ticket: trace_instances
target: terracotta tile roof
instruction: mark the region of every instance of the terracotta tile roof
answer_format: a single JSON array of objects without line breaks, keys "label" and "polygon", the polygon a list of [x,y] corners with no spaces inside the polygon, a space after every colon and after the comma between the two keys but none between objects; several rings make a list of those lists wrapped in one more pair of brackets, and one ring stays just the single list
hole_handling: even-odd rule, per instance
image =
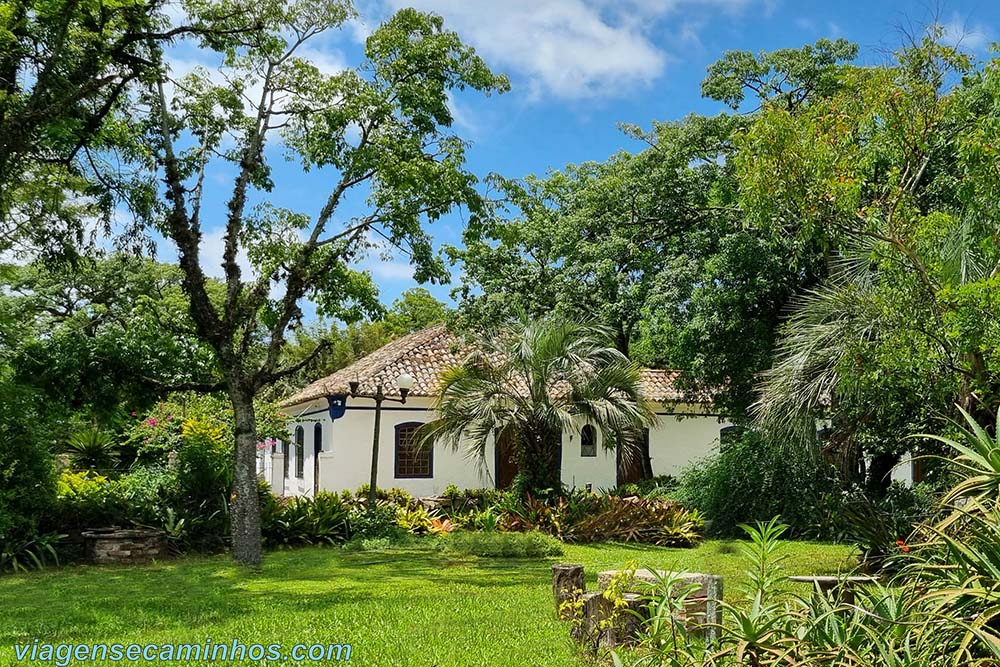
[{"label": "terracotta tile roof", "polygon": [[[333,394],[348,394],[350,380],[360,380],[360,393],[373,393],[380,382],[388,394],[395,395],[395,379],[404,371],[413,377],[415,381],[409,396],[420,397],[435,397],[440,373],[449,367],[461,364],[468,353],[468,348],[452,333],[446,330],[444,323],[399,338],[348,366],[326,377],[312,383],[283,401],[282,406],[293,406],[309,402]],[[645,369],[641,370],[643,393],[649,401],[670,402],[683,400],[683,393],[675,386],[679,371]]]}]

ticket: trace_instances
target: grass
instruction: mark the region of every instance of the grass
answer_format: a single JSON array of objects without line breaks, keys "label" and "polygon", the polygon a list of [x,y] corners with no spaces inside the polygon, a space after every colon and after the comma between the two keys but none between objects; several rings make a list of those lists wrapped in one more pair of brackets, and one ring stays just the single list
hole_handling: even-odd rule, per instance
[{"label": "grass", "polygon": [[[566,545],[563,558],[512,560],[453,557],[421,549],[355,553],[321,547],[271,552],[260,571],[245,571],[233,566],[227,556],[186,558],[145,567],[78,566],[0,578],[0,605],[5,621],[0,627],[0,665],[15,664],[12,645],[37,640],[54,643],[196,643],[203,642],[282,643],[287,651],[296,643],[351,643],[353,664],[374,667],[396,665],[459,667],[545,665],[549,667],[579,667],[584,664],[567,639],[567,627],[555,620],[549,567],[555,562],[585,563],[590,583],[598,571],[636,560],[640,565],[725,575],[728,594],[740,579],[741,561],[732,543],[710,541],[696,549],[684,550],[628,545]],[[785,543],[788,574],[831,574],[850,567],[848,547],[805,543]],[[321,664],[312,662],[235,662],[157,663],[198,665],[249,664]],[[87,665],[156,663],[74,663]]]}]

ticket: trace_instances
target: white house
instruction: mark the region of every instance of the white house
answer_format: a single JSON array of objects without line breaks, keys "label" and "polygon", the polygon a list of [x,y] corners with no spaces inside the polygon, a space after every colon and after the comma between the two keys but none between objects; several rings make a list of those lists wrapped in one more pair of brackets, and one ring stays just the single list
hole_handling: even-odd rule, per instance
[{"label": "white house", "polygon": [[[416,496],[436,495],[452,484],[460,488],[506,488],[516,472],[504,445],[490,442],[485,459],[441,444],[422,449],[412,446],[415,428],[433,418],[431,406],[440,372],[463,361],[462,345],[441,324],[400,338],[332,375],[312,383],[282,403],[284,411],[293,417],[289,442],[276,445],[273,452],[261,451],[258,469],[280,495],[311,495],[320,490],[356,489],[370,480],[374,419],[374,400],[350,396],[349,382],[360,382],[359,393],[372,395],[380,383],[386,395],[397,398],[396,378],[404,374],[414,379],[405,404],[386,401],[382,406],[379,444],[378,483],[379,488],[399,487]],[[728,425],[703,404],[685,403],[675,386],[676,372],[646,369],[642,371],[644,395],[657,406],[658,423],[648,431],[648,460],[654,475],[677,475],[689,462],[709,454]],[[607,489],[634,478],[639,471],[618,465],[616,451],[604,449],[595,429],[582,423],[579,430],[561,434],[561,479],[566,486]]]}]

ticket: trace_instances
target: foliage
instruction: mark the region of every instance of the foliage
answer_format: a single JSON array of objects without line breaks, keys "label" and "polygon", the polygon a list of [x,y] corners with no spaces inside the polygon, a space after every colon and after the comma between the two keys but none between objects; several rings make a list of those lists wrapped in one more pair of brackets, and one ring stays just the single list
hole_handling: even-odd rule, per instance
[{"label": "foliage", "polygon": [[748,430],[725,442],[717,453],[703,460],[692,463],[681,475],[675,497],[686,506],[698,509],[710,522],[710,534],[730,536],[741,534],[740,524],[766,520],[779,514],[794,535],[819,539],[838,538],[837,525],[831,525],[829,519],[838,515],[836,505],[831,513],[826,513],[818,498],[837,499],[842,497],[834,468],[823,461],[819,452],[799,445],[767,437],[759,432]]},{"label": "foliage", "polygon": [[779,105],[765,105],[740,143],[736,167],[743,184],[741,198],[755,225],[801,239],[822,240],[828,250],[829,277],[821,286],[802,294],[784,332],[774,368],[765,376],[757,416],[765,428],[801,433],[810,418],[829,410],[846,477],[854,482],[865,472],[858,464],[867,455],[881,462],[867,473],[873,496],[885,491],[885,473],[913,443],[905,436],[938,430],[957,404],[986,426],[1000,397],[1000,376],[995,368],[999,330],[997,218],[994,205],[997,159],[994,149],[1000,75],[996,60],[978,68],[967,55],[943,41],[941,26],[933,26],[897,52],[888,66],[843,68],[834,93],[791,115]]},{"label": "foliage", "polygon": [[622,497],[637,496],[644,498],[666,498],[671,496],[677,488],[678,480],[670,475],[660,475],[635,482],[623,484],[610,491],[609,494]]},{"label": "foliage", "polygon": [[698,510],[686,510],[676,502],[658,499],[619,498],[612,496],[607,498],[605,506],[598,512],[564,528],[563,537],[567,540],[603,542],[607,541],[643,543],[674,547],[693,547],[702,540],[703,520]]},{"label": "foliage", "polygon": [[558,540],[537,531],[518,533],[476,532],[456,531],[442,541],[444,550],[448,553],[494,558],[537,558],[563,555],[563,548]]},{"label": "foliage", "polygon": [[73,254],[96,220],[103,228],[109,228],[116,204],[128,205],[135,214],[147,214],[153,183],[134,182],[101,161],[101,152],[130,143],[122,131],[124,101],[135,92],[134,84],[148,72],[156,44],[195,32],[208,33],[210,26],[177,25],[175,30],[163,31],[165,2],[155,1],[70,2],[62,0],[41,3],[10,0],[0,13],[0,67],[4,80],[0,113],[0,250],[41,251],[54,255]]},{"label": "foliage", "polygon": [[699,512],[686,510],[677,502],[660,498],[642,499],[577,491],[546,500],[529,496],[521,497],[514,494],[504,495],[485,517],[481,514],[473,516],[471,524],[479,523],[492,528],[496,512],[495,526],[504,531],[541,531],[568,542],[600,542],[609,541],[632,542],[678,547],[694,547],[702,538],[703,522]]},{"label": "foliage", "polygon": [[41,521],[51,511],[56,499],[56,488],[52,452],[57,443],[49,440],[53,435],[51,418],[34,392],[24,391],[9,384],[0,360],[0,551],[9,554],[19,554],[35,543]]},{"label": "foliage", "polygon": [[345,542],[349,535],[350,510],[344,504],[338,495],[327,492],[321,492],[314,498],[302,497],[271,499],[262,513],[262,531],[267,545],[281,547],[305,544],[335,544]]},{"label": "foliage", "polygon": [[70,465],[79,470],[92,470],[105,473],[114,471],[120,460],[120,448],[111,435],[96,428],[92,427],[71,433],[63,451],[68,454]]},{"label": "foliage", "polygon": [[90,472],[73,472],[66,470],[61,473],[58,479],[58,490],[56,507],[51,521],[58,530],[67,531],[79,531],[88,529],[127,525],[138,508],[132,505],[127,497],[120,481]]},{"label": "foliage", "polygon": [[4,541],[0,546],[0,573],[11,571],[22,572],[35,569],[40,570],[51,564],[59,565],[59,559],[57,550],[60,540],[67,536],[53,533],[39,534],[30,539],[18,542]]},{"label": "foliage", "polygon": [[435,520],[440,520],[436,513],[429,511],[422,505],[418,505],[411,507],[396,507],[397,515],[396,522],[400,528],[411,534],[417,535],[421,535],[430,533]]},{"label": "foliage", "polygon": [[203,376],[213,364],[209,353],[192,338],[188,304],[181,287],[182,272],[176,267],[123,253],[93,252],[70,263],[36,261],[21,265],[4,265],[0,270],[0,311],[11,335],[6,338],[13,382],[37,390],[43,399],[81,423],[116,432],[127,422],[129,412],[144,412],[166,394],[166,386]]},{"label": "foliage", "polygon": [[553,318],[532,321],[525,318],[507,323],[478,337],[472,353],[460,364],[443,372],[435,405],[437,417],[419,430],[423,442],[438,441],[453,448],[468,447],[471,455],[484,459],[488,445],[498,432],[509,435],[518,469],[520,490],[536,492],[559,487],[558,441],[564,431],[577,431],[584,422],[596,427],[606,448],[634,442],[640,429],[654,422],[655,415],[641,394],[639,368],[614,348],[608,328]]},{"label": "foliage", "polygon": [[406,530],[398,523],[396,507],[389,505],[377,505],[372,509],[356,507],[351,513],[349,521],[349,531],[351,536],[363,539],[389,538],[390,539],[399,538],[406,534]]},{"label": "foliage", "polygon": [[[916,532],[921,541],[912,545],[900,540],[897,553],[887,557],[887,578],[857,591],[851,604],[835,594],[793,598],[782,593],[778,540],[785,528],[774,521],[746,529],[752,541],[743,551],[747,562],[746,586],[740,603],[723,602],[724,617],[717,645],[706,650],[703,642],[675,620],[659,613],[667,605],[654,603],[649,639],[642,644],[646,654],[637,658],[636,665],[667,664],[679,666],[749,664],[763,667],[792,664],[823,666],[874,667],[948,664],[989,665],[1000,659],[1000,638],[995,627],[998,614],[1000,512],[993,489],[986,480],[996,473],[997,440],[966,413],[969,428],[964,433],[965,443],[948,440],[960,458],[950,464],[960,479]],[[882,519],[866,514],[864,521],[877,524]]]},{"label": "foliage", "polygon": [[877,573],[888,564],[892,564],[891,556],[909,550],[907,543],[917,527],[930,521],[938,498],[931,487],[921,484],[910,487],[894,481],[884,497],[873,502],[866,494],[857,491],[847,496],[840,509],[840,517],[848,523],[847,535],[861,550],[860,558],[863,569],[871,573]]}]

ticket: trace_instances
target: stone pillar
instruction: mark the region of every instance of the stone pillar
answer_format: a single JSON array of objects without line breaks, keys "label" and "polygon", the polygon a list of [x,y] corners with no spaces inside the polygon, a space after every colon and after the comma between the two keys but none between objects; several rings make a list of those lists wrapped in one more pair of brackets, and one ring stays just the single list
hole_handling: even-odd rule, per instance
[{"label": "stone pillar", "polygon": [[563,603],[576,599],[585,592],[584,566],[580,564],[557,564],[552,566],[553,581],[552,585],[557,615],[562,619],[567,619],[573,616],[572,610],[563,608]]}]

